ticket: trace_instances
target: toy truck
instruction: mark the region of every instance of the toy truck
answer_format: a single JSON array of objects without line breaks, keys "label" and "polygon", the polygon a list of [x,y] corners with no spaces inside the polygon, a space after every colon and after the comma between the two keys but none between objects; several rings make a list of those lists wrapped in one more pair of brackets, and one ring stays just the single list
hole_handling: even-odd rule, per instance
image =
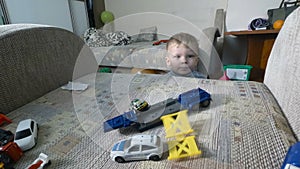
[{"label": "toy truck", "polygon": [[185,109],[191,109],[196,105],[200,104],[201,107],[206,107],[210,104],[211,98],[210,94],[203,90],[204,89],[197,88],[183,93],[179,95],[178,100]]},{"label": "toy truck", "polygon": [[141,132],[162,124],[160,117],[183,110],[188,109],[192,109],[195,105],[199,105],[199,103],[201,107],[206,107],[210,104],[211,98],[210,94],[203,90],[199,88],[182,93],[176,99],[170,98],[164,101],[151,105],[149,105],[147,109],[142,111],[136,110],[132,110],[121,115],[108,120],[103,123],[104,128],[104,132],[108,132],[116,129],[125,127],[134,126]]},{"label": "toy truck", "polygon": [[300,142],[298,142],[296,143],[290,147],[288,151],[285,159],[281,168],[282,169],[300,169]]},{"label": "toy truck", "polygon": [[134,110],[130,110],[132,111],[126,112],[119,116],[117,116],[104,122],[103,124],[104,128],[104,132],[106,132],[123,127],[127,127],[132,125],[133,124],[137,121],[137,117]]},{"label": "toy truck", "polygon": [[4,165],[4,168],[10,168],[8,167],[19,160],[23,154],[23,153],[20,147],[14,142],[8,142],[8,143],[1,147],[0,148],[0,163],[1,161]]}]

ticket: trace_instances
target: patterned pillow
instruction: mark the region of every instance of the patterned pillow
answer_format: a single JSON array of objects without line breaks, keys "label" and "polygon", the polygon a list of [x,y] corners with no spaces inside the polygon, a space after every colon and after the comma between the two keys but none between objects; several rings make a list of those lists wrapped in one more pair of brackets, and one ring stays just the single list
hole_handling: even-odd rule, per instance
[{"label": "patterned pillow", "polygon": [[139,33],[136,41],[138,42],[145,41],[153,41],[157,40],[157,27],[155,26],[151,26],[153,27],[149,27],[141,29],[140,28],[140,33]]},{"label": "patterned pillow", "polygon": [[114,32],[108,33],[107,32],[106,37],[110,43],[112,43],[114,45],[127,45],[131,43],[131,37],[126,33],[122,31],[118,31]]},{"label": "patterned pillow", "polygon": [[105,33],[101,30],[93,28],[90,28],[86,30],[84,34],[84,40],[87,45],[91,47],[104,47],[114,45],[126,45],[131,43],[131,37],[126,33],[122,31],[111,32],[109,33]]},{"label": "patterned pillow", "polygon": [[109,40],[108,41],[105,35],[105,33],[104,33],[100,30],[98,30],[94,28],[90,28],[86,30],[84,34],[84,40],[87,45],[91,47],[96,47],[111,46],[112,44]]}]

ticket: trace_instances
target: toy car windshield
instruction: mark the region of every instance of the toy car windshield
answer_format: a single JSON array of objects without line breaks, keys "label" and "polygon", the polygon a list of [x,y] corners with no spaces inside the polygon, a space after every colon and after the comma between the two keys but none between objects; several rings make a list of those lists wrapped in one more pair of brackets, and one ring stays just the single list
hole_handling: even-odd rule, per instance
[{"label": "toy car windshield", "polygon": [[30,129],[27,129],[20,131],[16,133],[16,137],[15,140],[21,139],[27,137],[31,135],[31,133]]}]

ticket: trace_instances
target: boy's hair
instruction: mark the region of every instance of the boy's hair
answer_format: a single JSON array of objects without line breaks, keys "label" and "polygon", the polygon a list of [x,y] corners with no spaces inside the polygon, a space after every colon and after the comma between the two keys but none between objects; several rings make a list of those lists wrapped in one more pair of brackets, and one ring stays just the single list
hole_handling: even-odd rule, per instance
[{"label": "boy's hair", "polygon": [[183,44],[185,46],[189,48],[198,56],[199,56],[199,45],[197,39],[193,36],[187,33],[181,33],[183,32],[179,33],[178,33],[172,36],[168,41],[166,45],[167,50],[168,48],[171,44],[175,44],[179,45]]}]

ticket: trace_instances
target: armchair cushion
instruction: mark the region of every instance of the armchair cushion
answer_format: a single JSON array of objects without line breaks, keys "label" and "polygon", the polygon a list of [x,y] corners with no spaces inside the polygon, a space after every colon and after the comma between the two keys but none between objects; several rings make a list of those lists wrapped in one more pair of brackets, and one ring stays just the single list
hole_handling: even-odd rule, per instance
[{"label": "armchair cushion", "polygon": [[300,108],[300,97],[299,93],[300,89],[299,81],[300,75],[300,50],[299,52],[300,46],[299,42],[300,40],[300,8],[298,8],[287,18],[277,37],[271,52],[266,69],[265,77],[264,82],[276,98],[290,124],[299,140],[300,137],[300,122],[299,124],[300,114],[299,112]]}]

